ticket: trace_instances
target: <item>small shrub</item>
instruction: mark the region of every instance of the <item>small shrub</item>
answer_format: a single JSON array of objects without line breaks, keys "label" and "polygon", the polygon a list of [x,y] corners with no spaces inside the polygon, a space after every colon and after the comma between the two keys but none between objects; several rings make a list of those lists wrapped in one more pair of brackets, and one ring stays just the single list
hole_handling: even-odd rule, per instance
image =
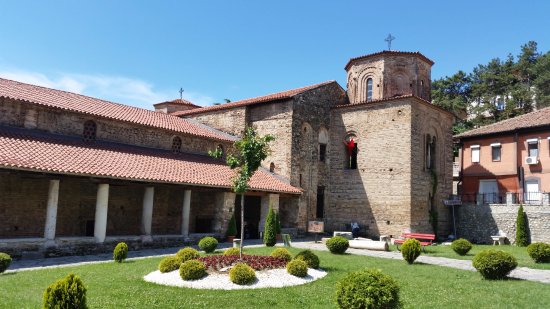
[{"label": "small shrub", "polygon": [[205,264],[197,260],[189,260],[181,264],[179,271],[180,277],[184,280],[195,280],[200,279],[207,275],[206,270]]},{"label": "small shrub", "polygon": [[127,257],[128,251],[128,247],[126,243],[122,242],[118,243],[113,252],[113,259],[116,261],[114,262],[122,263]]},{"label": "small shrub", "polygon": [[309,268],[317,269],[319,266],[320,262],[318,256],[314,254],[311,250],[304,250],[300,252],[295,256],[295,259],[299,259],[305,261]]},{"label": "small shrub", "polygon": [[265,222],[263,238],[263,242],[266,246],[271,247],[273,247],[276,243],[276,219],[275,214],[272,207],[270,205],[267,217],[266,216]]},{"label": "small shrub", "polygon": [[0,273],[2,273],[8,269],[11,264],[12,260],[11,256],[5,253],[1,252],[0,253]]},{"label": "small shrub", "polygon": [[174,271],[180,268],[181,263],[182,265],[182,260],[177,256],[173,255],[175,256],[170,256],[163,258],[159,264],[158,268],[161,273],[164,273]]},{"label": "small shrub", "polygon": [[190,247],[186,247],[184,248],[179,250],[176,254],[176,255],[180,260],[181,263],[183,263],[189,260],[191,260],[198,259],[200,256],[199,252],[196,250]]},{"label": "small shrub", "polygon": [[64,278],[58,280],[46,289],[43,295],[43,308],[71,308],[80,309],[87,308],[86,301],[86,288],[79,277],[73,274],[69,274]]},{"label": "small shrub", "polygon": [[341,236],[336,236],[327,240],[326,245],[330,252],[336,254],[343,254],[349,247],[349,240]]},{"label": "small shrub", "polygon": [[527,248],[527,251],[530,257],[537,263],[549,263],[550,261],[550,244],[549,244],[538,242],[539,243],[534,243],[530,244]]},{"label": "small shrub", "polygon": [[224,251],[224,255],[240,255],[240,249],[238,248],[231,247],[233,248],[228,248],[228,249]]},{"label": "small shrub", "polygon": [[520,205],[517,216],[516,221],[516,241],[515,241],[517,246],[524,247],[528,246],[530,242],[529,239],[528,229],[527,224],[527,218],[523,208],[523,205]]},{"label": "small shrub", "polygon": [[247,264],[243,263],[237,263],[236,265],[231,268],[229,272],[230,280],[234,283],[240,285],[245,285],[253,283],[256,279],[255,271],[249,266]]},{"label": "small shrub", "polygon": [[462,256],[466,255],[471,249],[472,248],[472,244],[467,240],[462,238],[458,239],[457,239],[452,242],[451,247],[456,253]]},{"label": "small shrub", "polygon": [[198,245],[200,249],[205,251],[206,253],[210,253],[214,252],[218,245],[218,241],[213,237],[208,236],[203,238],[199,241]]},{"label": "small shrub", "polygon": [[511,271],[517,267],[517,261],[515,257],[508,253],[500,250],[489,249],[476,254],[472,261],[473,266],[478,270],[485,279],[502,279],[506,277]]},{"label": "small shrub", "polygon": [[421,245],[419,241],[415,239],[408,239],[402,244],[401,251],[402,255],[404,259],[405,260],[406,260],[408,264],[413,264],[416,259],[417,259],[421,252]]},{"label": "small shrub", "polygon": [[288,250],[284,248],[276,248],[276,249],[272,251],[271,256],[277,258],[283,259],[288,262],[292,260],[292,256]]},{"label": "small shrub", "polygon": [[232,236],[236,236],[237,234],[237,228],[236,223],[235,214],[233,213],[228,225],[225,236],[227,237]]},{"label": "small shrub", "polygon": [[305,261],[298,259],[296,259],[289,262],[286,267],[287,272],[292,275],[298,277],[303,277],[307,276],[308,266]]},{"label": "small shrub", "polygon": [[399,298],[399,288],[395,280],[391,277],[382,273],[378,270],[372,269],[365,269],[367,270],[349,273],[344,277],[338,281],[336,286],[335,301],[339,308],[397,308],[402,307]]}]

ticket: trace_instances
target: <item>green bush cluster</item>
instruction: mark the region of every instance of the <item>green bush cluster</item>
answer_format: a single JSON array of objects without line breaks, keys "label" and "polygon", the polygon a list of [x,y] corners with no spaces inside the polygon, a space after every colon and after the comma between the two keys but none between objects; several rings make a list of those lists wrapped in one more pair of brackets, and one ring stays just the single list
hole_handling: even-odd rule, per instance
[{"label": "green bush cluster", "polygon": [[264,232],[263,237],[263,242],[266,246],[273,247],[276,243],[276,216],[274,212],[272,207],[270,205],[269,209],[268,214],[265,220]]},{"label": "green bush cluster", "polygon": [[184,248],[179,250],[176,254],[176,256],[180,259],[181,263],[185,262],[189,260],[198,259],[200,256],[199,252],[197,250],[190,247],[186,247]]},{"label": "green bush cluster", "polygon": [[416,259],[417,259],[421,252],[421,245],[419,241],[411,238],[412,239],[408,239],[402,244],[401,251],[403,257],[409,264],[413,264]]},{"label": "green bush cluster", "polygon": [[391,277],[375,269],[366,269],[366,270],[349,273],[344,277],[338,281],[336,286],[335,301],[339,308],[400,308],[401,304],[399,298],[399,288],[395,280]]},{"label": "green bush cluster", "polygon": [[293,258],[297,259],[302,260],[307,264],[309,268],[317,269],[319,267],[320,261],[317,255],[316,255],[310,250],[304,250],[300,252]]},{"label": "green bush cluster", "polygon": [[207,253],[211,253],[214,252],[218,245],[218,241],[213,237],[208,236],[201,239],[198,244],[199,248]]},{"label": "green bush cluster", "polygon": [[11,264],[12,260],[11,256],[5,253],[1,252],[0,253],[0,273],[2,273],[8,269]]},{"label": "green bush cluster", "polygon": [[527,218],[523,208],[523,205],[520,205],[517,216],[516,221],[516,245],[521,247],[525,247],[529,245],[530,241],[529,242],[529,237],[527,223]]},{"label": "green bush cluster", "polygon": [[182,263],[182,261],[180,257],[173,255],[175,256],[170,256],[163,258],[159,264],[158,268],[161,273],[164,273],[174,271],[180,268],[180,266]]},{"label": "green bush cluster", "polygon": [[255,271],[249,266],[247,264],[243,263],[238,263],[230,269],[229,274],[231,282],[232,282],[239,285],[245,285],[253,283],[256,279]]},{"label": "green bush cluster", "polygon": [[276,248],[276,249],[272,251],[271,256],[276,258],[280,258],[283,259],[288,262],[291,260],[292,260],[292,256],[288,250],[284,248]]},{"label": "green bush cluster", "polygon": [[500,250],[489,249],[476,254],[472,261],[473,266],[478,270],[485,279],[502,279],[506,277],[511,271],[517,267],[517,261],[515,257],[508,253]]},{"label": "green bush cluster", "polygon": [[74,274],[70,274],[63,278],[58,280],[46,289],[43,295],[43,308],[46,309],[61,308],[82,309],[87,308],[86,301],[86,292],[87,290],[80,278]]},{"label": "green bush cluster", "polygon": [[527,251],[530,257],[537,263],[549,263],[550,261],[550,244],[543,243],[541,242],[536,242],[538,243],[534,243],[530,244],[527,248]]},{"label": "green bush cluster", "polygon": [[189,260],[181,264],[179,271],[180,277],[184,280],[195,280],[200,279],[207,275],[206,268],[203,262],[196,260]]},{"label": "green bush cluster", "polygon": [[292,275],[298,277],[303,277],[307,276],[308,272],[308,266],[305,261],[298,259],[294,259],[287,264],[286,267],[287,272]]},{"label": "green bush cluster", "polygon": [[451,248],[458,254],[462,256],[466,255],[471,249],[472,248],[472,244],[467,240],[462,238],[454,240],[451,244]]},{"label": "green bush cluster", "polygon": [[334,236],[326,241],[326,245],[330,252],[336,254],[343,254],[349,247],[349,240],[341,236]]},{"label": "green bush cluster", "polygon": [[224,251],[224,255],[240,255],[240,250],[239,248],[231,247],[233,248],[229,248]]},{"label": "green bush cluster", "polygon": [[114,249],[113,254],[113,258],[115,262],[121,263],[127,258],[128,252],[128,247],[126,243],[122,242],[119,242]]}]

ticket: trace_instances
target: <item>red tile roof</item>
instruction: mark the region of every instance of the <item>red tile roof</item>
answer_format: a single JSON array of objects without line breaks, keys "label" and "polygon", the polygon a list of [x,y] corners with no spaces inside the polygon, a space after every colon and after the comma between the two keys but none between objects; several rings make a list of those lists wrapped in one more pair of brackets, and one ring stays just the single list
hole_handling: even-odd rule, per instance
[{"label": "red tile roof", "polygon": [[196,105],[189,101],[184,99],[174,99],[176,100],[167,101],[154,104],[152,105],[156,107],[157,106],[163,105],[174,104],[188,106],[194,108],[200,108],[201,106]]},{"label": "red tile roof", "polygon": [[[0,168],[23,170],[48,173],[98,177],[160,183],[174,183],[190,185],[227,188],[231,188],[231,179],[237,174],[221,161],[206,156],[181,153],[177,154],[167,151],[105,142],[87,143],[77,138],[55,135],[17,128],[0,127]],[[250,184],[252,190],[297,194],[301,194],[301,190],[286,183],[264,170],[258,170],[252,178]]]},{"label": "red tile roof", "polygon": [[498,122],[478,128],[453,136],[456,138],[462,138],[495,134],[499,133],[512,132],[517,130],[534,128],[539,127],[550,126],[550,106],[536,111]]},{"label": "red tile roof", "polygon": [[280,100],[284,100],[292,98],[294,96],[304,92],[310,90],[326,85],[333,83],[336,83],[336,81],[327,81],[322,83],[294,89],[272,94],[262,96],[228,103],[200,108],[191,110],[175,112],[170,115],[177,116],[182,116],[202,113],[221,110],[250,105],[269,102]]},{"label": "red tile roof", "polygon": [[65,91],[57,90],[0,78],[0,97],[25,101],[34,104],[102,117],[147,126],[203,137],[211,138],[225,141],[229,140],[226,135],[220,133],[216,130],[198,126],[184,119],[166,114],[98,99]]},{"label": "red tile roof", "polygon": [[412,52],[394,51],[384,50],[386,51],[382,51],[365,55],[353,58],[350,59],[346,65],[345,68],[346,72],[348,70],[352,62],[356,61],[357,60],[365,59],[371,57],[381,55],[410,55],[417,56],[424,60],[432,65],[434,64],[434,62],[419,52]]}]

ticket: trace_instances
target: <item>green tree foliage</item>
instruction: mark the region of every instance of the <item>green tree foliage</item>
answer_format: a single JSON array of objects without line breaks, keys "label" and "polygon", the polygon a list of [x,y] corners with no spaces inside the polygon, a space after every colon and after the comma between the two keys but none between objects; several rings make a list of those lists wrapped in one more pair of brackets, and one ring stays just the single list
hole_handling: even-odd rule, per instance
[{"label": "green tree foliage", "polygon": [[235,214],[233,213],[228,225],[226,232],[226,236],[236,236],[237,234],[237,228],[236,223]]},{"label": "green tree foliage", "polygon": [[63,278],[58,280],[47,288],[44,292],[43,297],[43,309],[56,308],[66,308],[83,309],[88,308],[86,302],[86,294],[87,290],[80,278],[74,274],[70,274]]},{"label": "green tree foliage", "polygon": [[519,206],[516,222],[516,245],[521,247],[525,247],[529,245],[530,241],[529,242],[529,237],[527,225],[527,219],[522,205]]},{"label": "green tree foliage", "polygon": [[[244,241],[244,194],[249,188],[249,180],[261,165],[261,162],[266,159],[269,153],[269,143],[275,139],[272,135],[259,136],[253,127],[246,127],[240,139],[234,143],[234,147],[235,153],[227,155],[226,162],[229,167],[237,170],[237,176],[233,180],[233,191],[241,196],[241,231],[240,235],[241,241],[240,245],[241,255],[242,257],[242,249]],[[220,158],[218,152],[209,152],[210,155]]]},{"label": "green tree foliage", "polygon": [[269,208],[268,214],[265,220],[263,239],[263,241],[266,246],[273,247],[276,243],[276,216],[271,206]]},{"label": "green tree foliage", "polygon": [[281,226],[280,221],[279,212],[275,212],[276,224],[276,234],[281,234]]}]

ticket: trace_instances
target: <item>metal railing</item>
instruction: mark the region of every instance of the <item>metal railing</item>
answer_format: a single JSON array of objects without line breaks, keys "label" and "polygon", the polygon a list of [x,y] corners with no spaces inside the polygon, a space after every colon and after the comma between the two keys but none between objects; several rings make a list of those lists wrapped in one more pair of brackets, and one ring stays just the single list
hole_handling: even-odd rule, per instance
[{"label": "metal railing", "polygon": [[522,193],[514,192],[497,192],[493,193],[469,193],[461,194],[452,197],[455,199],[460,199],[464,203],[487,204],[522,204],[539,205],[543,205],[543,192],[526,192]]}]

